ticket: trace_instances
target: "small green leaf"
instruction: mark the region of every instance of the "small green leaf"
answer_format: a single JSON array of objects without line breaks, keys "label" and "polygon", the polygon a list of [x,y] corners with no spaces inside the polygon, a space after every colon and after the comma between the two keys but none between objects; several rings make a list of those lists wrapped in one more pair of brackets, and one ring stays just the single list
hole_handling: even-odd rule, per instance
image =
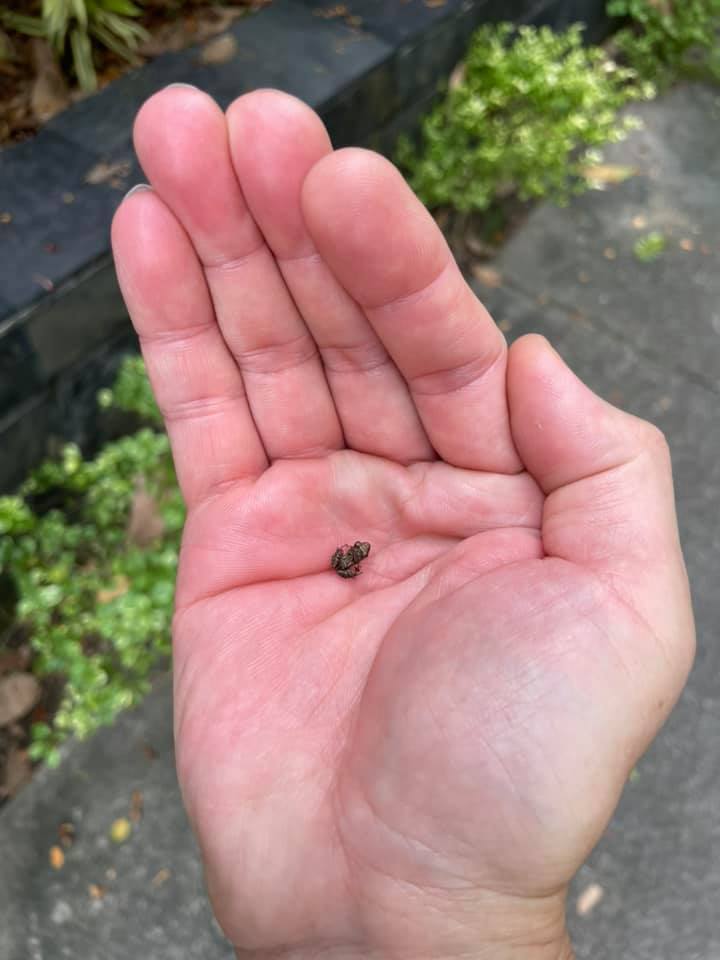
[{"label": "small green leaf", "polygon": [[633,248],[636,259],[644,263],[649,263],[657,259],[665,250],[667,246],[667,241],[665,236],[659,231],[654,231],[638,239]]}]

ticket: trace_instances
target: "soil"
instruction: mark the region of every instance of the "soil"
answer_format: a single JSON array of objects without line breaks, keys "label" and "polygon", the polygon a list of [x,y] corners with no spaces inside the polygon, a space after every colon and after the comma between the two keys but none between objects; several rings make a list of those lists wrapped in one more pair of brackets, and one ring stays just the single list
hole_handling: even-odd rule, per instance
[{"label": "soil", "polygon": [[[74,102],[88,95],[79,89],[74,82],[69,59],[59,65],[46,42],[5,28],[0,29],[0,91],[0,144],[18,142],[32,137],[47,120]],[[225,32],[233,21],[247,13],[268,4],[272,0],[237,0],[219,3],[208,0],[145,0],[141,4],[143,13],[137,20],[149,33],[149,39],[142,44],[134,63],[129,63],[100,45],[95,48],[95,62],[100,90],[124,73],[165,52],[179,50],[191,45],[204,42]],[[38,16],[42,0],[18,0],[11,5],[14,13]]]}]

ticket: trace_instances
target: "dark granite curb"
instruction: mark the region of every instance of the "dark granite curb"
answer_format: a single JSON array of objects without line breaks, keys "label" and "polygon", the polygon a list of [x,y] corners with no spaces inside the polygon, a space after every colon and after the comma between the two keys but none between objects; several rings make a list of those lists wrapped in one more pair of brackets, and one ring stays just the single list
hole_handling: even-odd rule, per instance
[{"label": "dark granite curb", "polygon": [[[56,117],[32,140],[0,151],[0,211],[10,213],[12,222],[0,224],[0,465],[0,491],[13,488],[33,465],[65,439],[90,449],[100,441],[94,393],[111,380],[121,356],[134,343],[109,254],[109,222],[126,189],[143,176],[131,146],[131,123],[138,108],[148,96],[170,82],[190,82],[208,91],[224,107],[241,92],[270,85],[300,96],[322,114],[336,145],[359,144],[389,151],[400,131],[412,129],[463,52],[471,30],[482,22],[502,19],[550,24],[559,28],[582,19],[588,26],[588,36],[595,39],[606,33],[605,0],[448,0],[441,6],[431,6],[420,0],[350,0],[344,5],[352,19],[323,16],[320,0],[275,0],[270,6],[237,22],[231,30],[239,46],[235,58],[222,65],[201,64],[196,47],[162,56]],[[88,173],[103,162],[114,172],[104,183],[87,183]]]}]

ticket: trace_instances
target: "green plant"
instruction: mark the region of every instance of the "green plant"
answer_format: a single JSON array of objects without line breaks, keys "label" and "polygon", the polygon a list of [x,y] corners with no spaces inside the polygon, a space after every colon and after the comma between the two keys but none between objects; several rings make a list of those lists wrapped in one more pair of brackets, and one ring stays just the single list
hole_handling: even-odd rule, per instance
[{"label": "green plant", "polygon": [[666,86],[680,76],[711,76],[720,81],[720,0],[610,0],[607,7],[609,15],[631,19],[631,24],[619,30],[615,37],[615,43],[633,68],[643,77],[660,86]]},{"label": "green plant", "polygon": [[654,231],[638,239],[634,246],[634,254],[637,259],[642,262],[647,263],[651,262],[658,258],[665,250],[667,246],[667,239],[660,231]]},{"label": "green plant", "polygon": [[104,46],[130,62],[136,61],[138,45],[149,36],[143,26],[133,21],[141,12],[140,7],[130,0],[42,0],[41,16],[31,16],[0,7],[0,23],[9,29],[35,36],[45,37],[51,44],[59,57],[63,58],[68,51],[80,87],[88,92],[97,88],[97,77],[93,60],[93,43]]},{"label": "green plant", "polygon": [[[31,755],[52,764],[58,760],[58,746],[69,736],[86,736],[102,724],[111,722],[119,710],[138,702],[148,688],[151,669],[169,650],[169,633],[180,532],[184,521],[184,508],[175,479],[167,435],[145,428],[109,444],[92,460],[84,460],[76,445],[67,444],[59,461],[45,463],[31,475],[17,496],[0,497],[0,573],[11,576],[20,595],[15,617],[28,628],[33,652],[33,670],[39,677],[55,677],[62,682],[61,703],[51,723],[36,723],[32,729]],[[123,366],[115,388],[120,402],[147,415],[149,391],[140,361],[130,359]],[[150,545],[133,541],[131,518],[141,500],[145,510],[151,509],[157,536]],[[32,508],[50,495],[63,506],[44,513]]]},{"label": "green plant", "polygon": [[459,81],[451,84],[442,102],[424,120],[420,145],[417,150],[406,138],[398,141],[397,160],[422,200],[430,207],[449,205],[460,211],[485,210],[497,199],[514,192],[524,199],[547,197],[563,204],[574,193],[588,188],[582,170],[599,159],[597,148],[608,142],[620,140],[637,122],[631,117],[618,118],[618,110],[630,100],[653,95],[651,86],[637,82],[634,71],[616,66],[599,47],[583,47],[581,27],[575,26],[564,32],[503,24],[483,27],[474,34]]}]

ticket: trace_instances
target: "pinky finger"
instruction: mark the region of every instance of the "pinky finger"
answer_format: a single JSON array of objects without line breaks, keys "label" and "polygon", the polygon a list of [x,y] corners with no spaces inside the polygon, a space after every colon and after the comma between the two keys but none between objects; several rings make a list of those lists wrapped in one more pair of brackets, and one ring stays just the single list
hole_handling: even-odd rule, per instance
[{"label": "pinky finger", "polygon": [[120,287],[140,342],[153,390],[168,430],[181,489],[189,507],[235,481],[254,478],[267,467],[267,459],[248,406],[239,369],[226,346],[215,319],[203,272],[187,235],[170,210],[149,187],[135,193],[121,204],[113,220],[112,241]]}]

